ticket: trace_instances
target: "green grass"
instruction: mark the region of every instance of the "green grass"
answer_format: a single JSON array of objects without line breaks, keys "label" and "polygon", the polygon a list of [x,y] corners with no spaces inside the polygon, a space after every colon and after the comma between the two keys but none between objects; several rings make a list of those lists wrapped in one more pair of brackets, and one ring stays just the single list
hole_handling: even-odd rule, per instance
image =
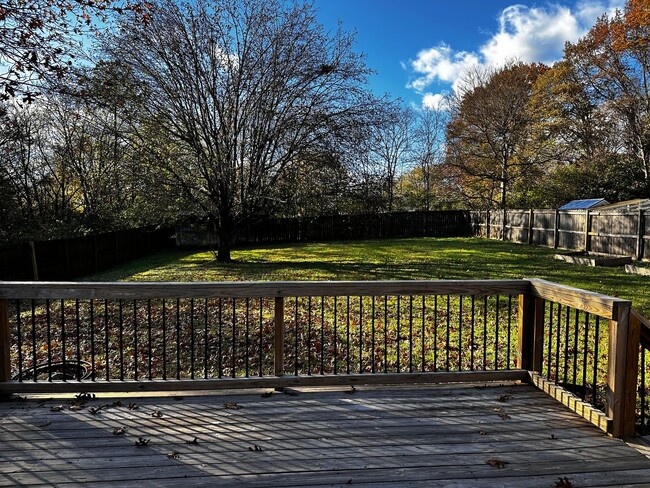
[{"label": "green grass", "polygon": [[552,259],[554,249],[475,238],[410,238],[399,239],[276,245],[233,251],[233,263],[217,263],[212,252],[198,252],[174,250],[154,255],[88,278],[101,281],[198,281],[261,280],[391,280],[414,279],[489,279],[535,277],[632,300],[634,307],[645,315],[650,315],[650,295],[647,291],[648,277],[626,274],[623,268],[589,267],[569,264]]}]

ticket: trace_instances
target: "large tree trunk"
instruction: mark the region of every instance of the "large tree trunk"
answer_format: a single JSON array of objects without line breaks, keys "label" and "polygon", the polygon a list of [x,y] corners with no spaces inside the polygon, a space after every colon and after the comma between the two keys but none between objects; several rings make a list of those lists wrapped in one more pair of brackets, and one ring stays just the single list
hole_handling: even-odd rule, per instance
[{"label": "large tree trunk", "polygon": [[220,231],[219,236],[219,241],[217,253],[217,262],[232,262],[231,253],[232,239],[232,235],[224,236]]}]

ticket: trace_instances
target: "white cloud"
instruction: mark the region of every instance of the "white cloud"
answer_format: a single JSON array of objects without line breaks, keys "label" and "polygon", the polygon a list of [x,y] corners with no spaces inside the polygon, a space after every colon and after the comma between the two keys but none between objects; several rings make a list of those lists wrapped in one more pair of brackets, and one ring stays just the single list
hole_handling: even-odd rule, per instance
[{"label": "white cloud", "polygon": [[472,66],[498,67],[511,60],[552,64],[562,58],[565,41],[575,42],[586,33],[598,17],[604,13],[612,14],[616,8],[622,8],[625,0],[579,0],[574,8],[550,3],[544,7],[529,7],[521,5],[513,5],[502,10],[498,17],[498,31],[474,52],[456,51],[450,46],[441,42],[435,47],[422,50],[407,66],[414,76],[406,86],[423,94],[422,107],[429,108],[431,104],[438,101],[435,94],[424,91],[434,84],[448,85],[453,89],[457,89],[459,80]]},{"label": "white cloud", "polygon": [[437,111],[443,109],[445,101],[445,96],[439,93],[432,94],[434,93],[425,93],[422,99],[422,108],[429,110]]}]

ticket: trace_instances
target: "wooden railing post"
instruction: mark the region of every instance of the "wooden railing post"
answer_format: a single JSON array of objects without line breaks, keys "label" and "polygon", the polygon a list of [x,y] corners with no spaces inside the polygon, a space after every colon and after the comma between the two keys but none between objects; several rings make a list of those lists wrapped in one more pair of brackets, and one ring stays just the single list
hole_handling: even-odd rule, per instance
[{"label": "wooden railing post", "polygon": [[612,420],[612,436],[617,437],[633,436],[635,432],[636,395],[640,333],[639,321],[630,320],[630,306],[619,306],[614,309],[614,317],[609,322],[609,345],[607,387],[607,414]]},{"label": "wooden railing post", "polygon": [[540,372],[542,368],[543,346],[543,300],[535,297],[529,294],[519,294],[518,323],[518,367],[526,370]]},{"label": "wooden railing post", "polygon": [[[10,342],[10,329],[8,315],[8,299],[0,299],[0,382],[9,382],[11,379]],[[6,399],[6,395],[1,395],[0,399]]]},{"label": "wooden railing post", "polygon": [[275,376],[284,376],[284,297],[275,297],[275,304],[274,329],[274,370]]}]

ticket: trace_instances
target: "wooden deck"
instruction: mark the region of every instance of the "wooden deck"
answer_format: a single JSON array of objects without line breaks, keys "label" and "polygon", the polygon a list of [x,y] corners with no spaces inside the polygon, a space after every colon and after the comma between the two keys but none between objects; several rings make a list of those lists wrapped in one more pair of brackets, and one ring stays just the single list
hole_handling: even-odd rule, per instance
[{"label": "wooden deck", "polygon": [[[571,483],[558,486],[650,486],[650,460],[622,441],[609,437],[531,385],[512,384],[499,386],[454,386],[360,387],[355,391],[338,388],[302,389],[261,397],[263,391],[231,392],[208,395],[161,396],[142,398],[124,396],[87,400],[80,411],[69,410],[74,397],[14,401],[0,404],[0,486],[60,486],[170,486],[354,486],[553,487],[563,477]],[[139,436],[150,441],[145,447],[134,445]],[[61,412],[51,409],[62,404]],[[129,410],[129,402],[139,408]]]}]

